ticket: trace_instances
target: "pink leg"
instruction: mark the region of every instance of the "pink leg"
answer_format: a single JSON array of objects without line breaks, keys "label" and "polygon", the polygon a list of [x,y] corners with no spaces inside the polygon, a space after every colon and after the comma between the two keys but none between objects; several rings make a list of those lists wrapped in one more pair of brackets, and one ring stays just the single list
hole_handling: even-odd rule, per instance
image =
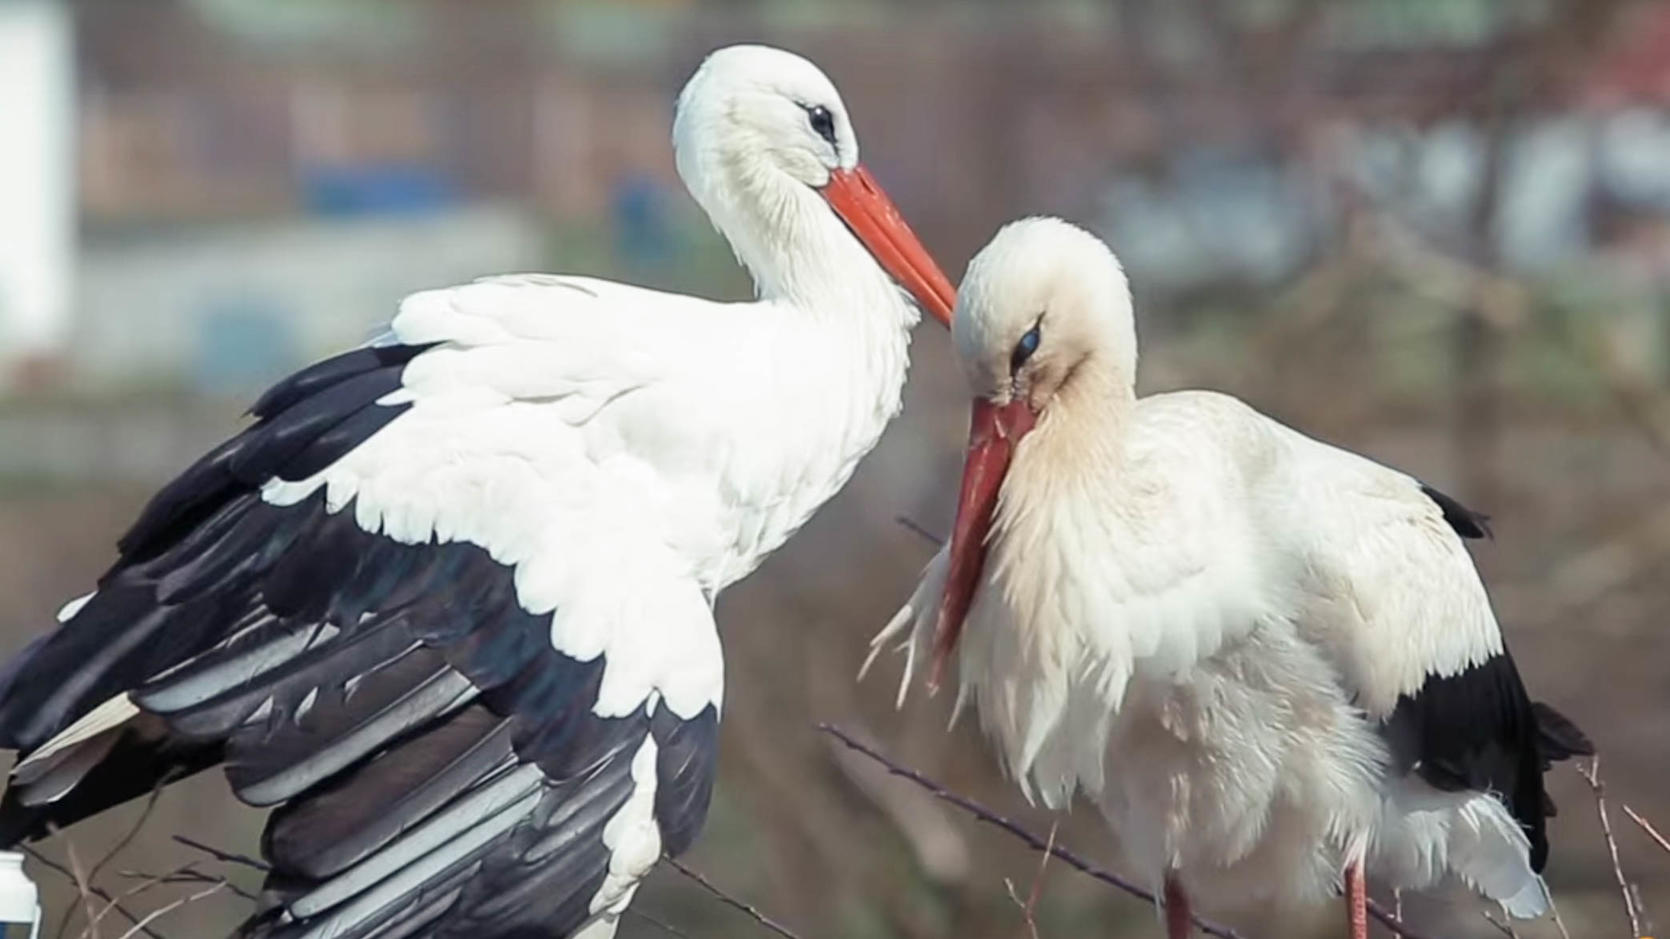
[{"label": "pink leg", "polygon": [[1168,939],[1187,939],[1192,930],[1192,916],[1189,901],[1184,890],[1174,877],[1169,875],[1165,878],[1163,901],[1166,918]]},{"label": "pink leg", "polygon": [[1360,861],[1354,861],[1347,866],[1345,874],[1345,892],[1348,909],[1348,920],[1351,939],[1368,939],[1366,882]]}]

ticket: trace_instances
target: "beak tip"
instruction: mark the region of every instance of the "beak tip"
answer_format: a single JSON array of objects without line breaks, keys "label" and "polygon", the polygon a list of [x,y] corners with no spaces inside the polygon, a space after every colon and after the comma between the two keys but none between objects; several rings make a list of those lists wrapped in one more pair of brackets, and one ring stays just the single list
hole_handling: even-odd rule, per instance
[{"label": "beak tip", "polygon": [[930,696],[937,695],[942,685],[945,670],[946,656],[943,651],[936,654],[926,684]]},{"label": "beak tip", "polygon": [[833,170],[822,190],[825,200],[892,278],[914,298],[917,304],[943,325],[950,326],[956,290],[863,164],[852,167]]}]

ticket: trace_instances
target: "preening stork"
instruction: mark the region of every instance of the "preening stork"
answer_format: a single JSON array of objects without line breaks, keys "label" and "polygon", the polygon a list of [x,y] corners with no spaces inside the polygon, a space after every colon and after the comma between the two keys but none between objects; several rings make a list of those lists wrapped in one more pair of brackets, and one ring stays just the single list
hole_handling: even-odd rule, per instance
[{"label": "preening stork", "polygon": [[1115,257],[1099,239],[1056,219],[1029,219],[1006,226],[970,264],[954,317],[953,338],[975,398],[953,537],[871,651],[903,639],[909,650],[901,699],[922,656],[933,655],[931,685],[954,652],[960,675],[959,708],[971,700],[1010,775],[1048,806],[1061,809],[1079,789],[1098,805],[1134,863],[1166,898],[1171,936],[1188,934],[1190,897],[1225,906],[1314,902],[1345,886],[1355,937],[1365,936],[1365,870],[1392,887],[1422,888],[1452,873],[1521,918],[1545,910],[1546,816],[1553,814],[1541,781],[1549,762],[1592,750],[1580,731],[1550,707],[1529,700],[1462,539],[1486,535],[1485,519],[1412,477],[1304,436],[1225,395],[1196,391],[1136,397],[1137,347],[1128,285]]},{"label": "preening stork", "polygon": [[810,62],[777,49],[732,46],[708,57],[679,97],[674,133],[679,173],[756,280],[759,301],[726,304],[574,276],[504,276],[405,298],[384,340],[299,371],[256,402],[253,423],[160,490],[122,540],[117,564],[0,674],[0,743],[22,752],[0,811],[0,843],[34,837],[217,763],[242,801],[273,808],[261,846],[272,867],[265,903],[243,932],[266,937],[607,937],[657,858],[685,850],[703,823],[713,778],[724,669],[711,606],[717,593],[755,568],[841,486],[899,408],[915,309],[900,285],[941,320],[950,316],[951,286],[858,162],[858,142],[837,90]]}]

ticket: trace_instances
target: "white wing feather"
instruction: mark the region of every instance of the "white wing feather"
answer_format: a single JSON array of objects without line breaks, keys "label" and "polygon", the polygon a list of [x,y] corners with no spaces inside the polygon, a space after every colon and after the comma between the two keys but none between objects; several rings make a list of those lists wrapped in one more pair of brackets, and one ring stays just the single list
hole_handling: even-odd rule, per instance
[{"label": "white wing feather", "polygon": [[[1115,492],[1062,483],[1062,469],[1080,455],[1065,450],[1072,442],[1035,434],[1024,442],[1008,474],[986,569],[959,642],[961,698],[973,697],[1017,781],[1036,784],[1050,805],[1065,799],[1075,778],[1093,789],[1101,777],[1101,754],[1081,741],[1102,739],[1133,678],[1169,682],[1261,624],[1298,631],[1337,664],[1349,695],[1372,714],[1383,715],[1431,674],[1451,674],[1502,649],[1482,584],[1462,543],[1414,478],[1298,434],[1224,395],[1188,392],[1145,397],[1124,434]],[[947,561],[941,552],[908,602],[872,643],[875,650],[910,633],[911,663],[928,650]]]},{"label": "white wing feather", "polygon": [[415,294],[404,302],[390,329],[406,344],[441,343],[408,364],[400,388],[384,401],[412,405],[375,436],[307,480],[269,482],[262,494],[269,503],[292,504],[323,488],[332,511],[352,504],[359,526],[405,542],[464,541],[485,547],[498,561],[514,567],[519,602],[533,613],[553,612],[553,647],[583,661],[605,654],[608,664],[595,711],[607,716],[627,713],[656,693],[681,717],[692,717],[722,696],[722,663],[708,598],[715,589],[711,558],[724,553],[725,490],[717,482],[737,455],[712,446],[725,433],[724,410],[708,406],[726,392],[702,375],[704,355],[745,311],[728,305],[580,278],[516,277]]},{"label": "white wing feather", "polygon": [[1296,618],[1302,636],[1326,649],[1356,704],[1378,718],[1391,714],[1400,695],[1416,693],[1430,676],[1451,676],[1502,651],[1502,638],[1485,588],[1464,543],[1416,479],[1349,452],[1320,443],[1270,421],[1290,450],[1275,483],[1294,496],[1279,523],[1301,592]]}]

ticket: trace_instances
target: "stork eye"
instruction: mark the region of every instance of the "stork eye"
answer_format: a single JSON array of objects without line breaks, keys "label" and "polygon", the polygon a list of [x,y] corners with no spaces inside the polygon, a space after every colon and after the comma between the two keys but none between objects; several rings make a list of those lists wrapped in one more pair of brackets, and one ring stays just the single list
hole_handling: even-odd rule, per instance
[{"label": "stork eye", "polygon": [[1017,342],[1011,354],[1010,365],[1012,374],[1018,371],[1037,349],[1041,341],[1040,324],[1034,324]]},{"label": "stork eye", "polygon": [[810,126],[818,135],[833,146],[836,145],[836,134],[833,116],[827,108],[821,105],[806,108]]}]

